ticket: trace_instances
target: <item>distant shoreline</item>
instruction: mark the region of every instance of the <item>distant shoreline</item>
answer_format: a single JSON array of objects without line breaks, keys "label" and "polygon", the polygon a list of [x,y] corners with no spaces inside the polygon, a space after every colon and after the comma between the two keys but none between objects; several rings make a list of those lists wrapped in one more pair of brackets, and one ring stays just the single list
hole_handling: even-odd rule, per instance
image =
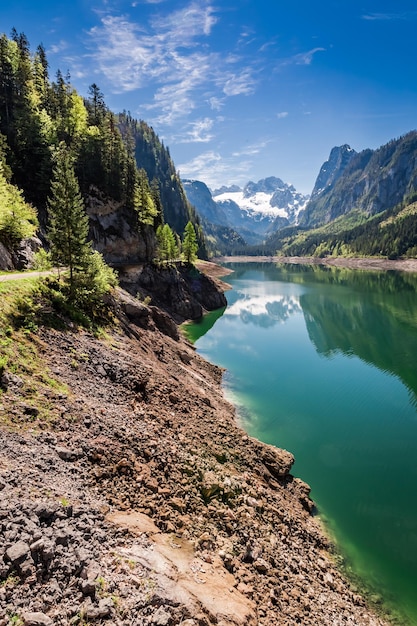
[{"label": "distant shoreline", "polygon": [[402,259],[394,260],[372,257],[354,257],[350,258],[338,257],[328,257],[324,258],[308,257],[265,256],[222,256],[211,259],[216,263],[241,263],[260,262],[279,263],[324,265],[351,269],[372,270],[393,270],[417,273],[417,259]]}]

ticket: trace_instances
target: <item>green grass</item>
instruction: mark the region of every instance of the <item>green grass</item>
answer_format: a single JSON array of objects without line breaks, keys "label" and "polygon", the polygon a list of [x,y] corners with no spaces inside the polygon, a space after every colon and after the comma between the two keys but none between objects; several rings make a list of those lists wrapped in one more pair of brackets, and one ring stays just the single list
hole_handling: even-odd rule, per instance
[{"label": "green grass", "polygon": [[[40,278],[28,275],[24,280],[8,281],[0,282],[0,297],[2,305],[0,312],[0,376],[6,371],[19,377],[20,381],[18,404],[24,405],[22,410],[13,410],[13,402],[16,406],[16,393],[9,393],[0,387],[0,399],[1,407],[0,422],[9,426],[21,428],[28,424],[33,429],[38,423],[43,429],[60,418],[59,406],[62,402],[62,397],[68,395],[68,389],[50,371],[42,354],[47,354],[49,348],[42,340],[41,327],[48,327],[64,332],[71,329],[72,333],[78,327],[85,328],[98,337],[105,337],[105,327],[116,325],[110,309],[101,302],[89,305],[89,311],[85,312],[69,302],[65,283],[57,281],[56,277]],[[77,363],[86,359],[87,355],[76,353]]]},{"label": "green grass", "polygon": [[38,412],[37,416],[23,411],[17,413],[12,409],[17,399],[0,387],[0,397],[3,407],[0,422],[8,426],[15,427],[34,426],[34,422],[48,424],[59,418],[57,398],[68,395],[68,388],[52,375],[41,355],[46,349],[38,333],[38,319],[41,306],[37,300],[40,282],[37,278],[33,278],[22,281],[9,281],[0,283],[0,296],[2,304],[0,312],[0,373],[9,372],[19,377],[22,383],[19,389],[19,401],[26,406],[35,408]]}]

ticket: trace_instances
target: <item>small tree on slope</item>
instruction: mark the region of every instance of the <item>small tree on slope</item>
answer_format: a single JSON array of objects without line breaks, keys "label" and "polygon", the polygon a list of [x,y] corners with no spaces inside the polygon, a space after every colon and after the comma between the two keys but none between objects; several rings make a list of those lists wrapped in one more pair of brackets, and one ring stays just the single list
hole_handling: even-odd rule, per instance
[{"label": "small tree on slope", "polygon": [[82,271],[86,269],[88,262],[88,257],[91,253],[91,242],[87,242],[88,228],[88,217],[85,211],[77,180],[75,176],[72,158],[69,150],[61,143],[56,153],[56,159],[51,186],[51,194],[48,199],[49,227],[48,235],[51,247],[51,258],[53,263],[59,267],[69,267],[70,293],[73,292],[75,275],[77,271]]},{"label": "small tree on slope", "polygon": [[190,220],[185,227],[184,236],[182,244],[182,251],[184,260],[189,264],[193,264],[197,258],[197,254],[198,246],[196,234],[194,227]]},{"label": "small tree on slope", "polygon": [[48,207],[50,223],[48,234],[51,247],[51,261],[59,267],[67,267],[69,271],[69,299],[84,305],[97,300],[117,282],[114,272],[105,263],[101,254],[92,250],[92,244],[87,240],[89,224],[80,192],[78,182],[74,172],[73,162],[70,152],[64,144],[60,144],[56,154],[56,160],[51,187],[51,194],[48,200]]}]

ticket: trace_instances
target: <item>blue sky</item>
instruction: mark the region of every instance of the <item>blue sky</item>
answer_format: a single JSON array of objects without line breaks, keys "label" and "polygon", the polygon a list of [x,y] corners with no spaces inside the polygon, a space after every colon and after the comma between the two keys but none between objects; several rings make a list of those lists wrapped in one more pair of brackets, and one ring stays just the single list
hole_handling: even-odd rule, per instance
[{"label": "blue sky", "polygon": [[0,6],[0,31],[9,35],[13,26],[28,37],[33,52],[41,41],[47,50],[52,78],[58,68],[71,74],[72,83],[82,95],[87,95],[90,83],[97,82],[110,108],[116,112],[124,109],[151,124],[167,146],[182,177],[198,178],[214,188],[224,184],[241,184],[273,175],[293,184],[299,192],[310,193],[320,168],[333,146],[347,143],[355,149],[374,148],[417,127],[417,54],[416,50],[417,8],[415,1],[379,0],[178,0],[16,0]]}]

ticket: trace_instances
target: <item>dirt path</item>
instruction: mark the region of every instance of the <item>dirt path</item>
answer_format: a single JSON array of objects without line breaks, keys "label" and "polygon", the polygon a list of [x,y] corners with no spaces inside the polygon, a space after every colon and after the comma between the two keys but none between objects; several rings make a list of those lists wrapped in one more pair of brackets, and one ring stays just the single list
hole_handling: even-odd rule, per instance
[{"label": "dirt path", "polygon": [[0,282],[19,280],[29,279],[30,278],[41,277],[51,275],[57,272],[57,270],[46,270],[44,271],[36,271],[16,272],[5,274],[0,275]]}]

